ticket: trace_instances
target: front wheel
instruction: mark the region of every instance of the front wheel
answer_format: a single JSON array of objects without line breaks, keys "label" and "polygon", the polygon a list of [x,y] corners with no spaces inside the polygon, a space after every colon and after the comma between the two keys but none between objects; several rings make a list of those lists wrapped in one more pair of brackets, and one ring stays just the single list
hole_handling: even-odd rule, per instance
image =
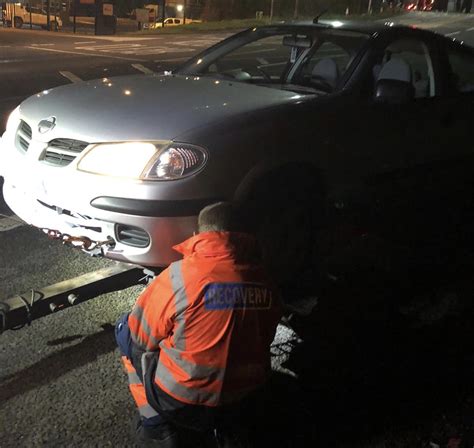
[{"label": "front wheel", "polygon": [[322,190],[314,174],[310,176],[306,174],[288,176],[290,168],[268,176],[260,181],[252,191],[247,201],[248,208],[247,217],[254,225],[254,229],[262,249],[264,262],[275,282],[282,288],[287,300],[292,300],[294,295],[310,293],[306,290],[312,286],[307,283],[308,273],[317,272],[319,265],[318,250],[316,246],[317,233],[324,221]]},{"label": "front wheel", "polygon": [[14,27],[17,28],[21,28],[23,25],[23,19],[20,17],[15,17],[14,20]]}]

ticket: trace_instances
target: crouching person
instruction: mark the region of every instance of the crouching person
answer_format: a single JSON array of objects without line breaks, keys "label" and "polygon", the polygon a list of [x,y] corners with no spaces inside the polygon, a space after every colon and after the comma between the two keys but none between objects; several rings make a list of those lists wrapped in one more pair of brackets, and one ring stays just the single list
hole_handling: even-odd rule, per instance
[{"label": "crouching person", "polygon": [[128,373],[130,390],[140,413],[140,419],[136,431],[138,442],[165,447],[176,447],[180,428],[204,431],[215,427],[221,413],[231,409],[238,409],[239,403],[244,402],[264,385],[270,372],[270,348],[281,313],[279,297],[260,262],[256,240],[243,227],[238,207],[232,203],[220,202],[204,208],[199,215],[198,224],[199,233],[174,248],[183,255],[183,259],[170,265],[140,295],[130,314],[121,318],[116,327],[116,335],[125,368]]}]

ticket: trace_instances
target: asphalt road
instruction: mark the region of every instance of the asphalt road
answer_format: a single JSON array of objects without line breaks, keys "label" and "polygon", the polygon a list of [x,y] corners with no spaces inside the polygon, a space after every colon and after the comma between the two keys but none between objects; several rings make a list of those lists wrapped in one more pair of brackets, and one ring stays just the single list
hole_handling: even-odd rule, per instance
[{"label": "asphalt road", "polygon": [[[366,271],[364,281],[326,282],[321,291],[320,312],[313,322],[296,319],[295,323],[305,342],[295,354],[292,368],[316,388],[314,397],[307,391],[302,395],[289,376],[268,404],[269,415],[273,408],[282,411],[284,418],[275,420],[269,431],[301,442],[293,446],[316,446],[310,440],[314,427],[323,446],[369,447],[382,446],[422,447],[438,437],[443,440],[464,431],[474,420],[470,380],[474,365],[469,303],[474,288],[469,281],[453,282],[454,274],[435,281],[431,270],[418,282],[403,282],[404,278],[386,279],[377,268],[384,264],[378,242],[360,241],[372,248],[373,258],[360,263]],[[124,291],[109,294],[35,322],[29,327],[0,335],[0,447],[119,447],[134,446],[128,429],[134,412],[113,339],[112,325],[120,314],[130,309],[141,287],[134,287]],[[76,77],[85,80],[101,77],[170,69],[191,55],[224,37],[226,33],[172,35],[150,38],[123,36],[102,37],[58,34],[40,31],[0,29],[0,110],[2,131],[7,114],[25,97],[50,87],[71,82]],[[21,293],[109,265],[110,261],[96,259],[47,239],[38,231],[9,218],[0,220],[0,298]],[[413,14],[398,21],[430,28],[474,45],[474,20],[471,15]],[[389,306],[398,306],[414,293],[426,297],[418,307],[401,309],[399,316],[412,322],[408,326],[386,321]],[[358,307],[359,322],[350,325],[346,318]],[[424,340],[423,352],[412,342],[415,335]],[[0,214],[8,215],[8,209],[0,202]],[[307,425],[295,428],[295,416]],[[392,388],[394,382],[406,384],[403,388]],[[288,349],[287,338],[283,337],[284,349]],[[358,339],[353,332],[361,332]]]},{"label": "asphalt road", "polygon": [[142,73],[148,69],[157,72],[170,69],[199,51],[223,39],[228,33],[211,33],[204,35],[180,35],[152,37],[122,36],[105,36],[78,35],[29,30],[0,28],[0,129],[4,129],[8,113],[25,98],[39,91],[59,85],[70,83],[72,79],[88,80],[108,76],[116,76]]}]

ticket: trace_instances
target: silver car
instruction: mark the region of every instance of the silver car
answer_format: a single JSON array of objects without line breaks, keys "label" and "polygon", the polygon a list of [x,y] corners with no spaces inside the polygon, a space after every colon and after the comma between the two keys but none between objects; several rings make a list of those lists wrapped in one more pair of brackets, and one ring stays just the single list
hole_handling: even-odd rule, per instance
[{"label": "silver car", "polygon": [[[472,110],[472,74],[449,65],[451,55],[472,68],[472,50],[427,31],[384,25],[347,25],[335,22],[326,24],[285,24],[251,29],[238,34],[197,55],[173,73],[107,78],[54,88],[30,97],[12,112],[0,147],[0,173],[4,178],[4,198],[10,207],[20,218],[54,236],[78,242],[79,246],[110,258],[148,266],[165,266],[179,257],[172,247],[191,235],[196,227],[196,216],[203,206],[220,199],[240,199],[249,204],[248,213],[261,230],[262,245],[270,241],[269,258],[289,259],[301,266],[317,245],[312,238],[314,230],[349,223],[362,232],[373,228],[393,236],[414,223],[413,212],[428,220],[427,208],[441,205],[438,188],[443,188],[443,199],[473,177],[464,164],[473,151],[463,151],[463,118],[438,128],[434,123],[448,109],[454,91],[459,112]],[[442,159],[450,163],[450,171],[433,177],[433,169],[442,168]],[[419,128],[429,124],[430,134],[419,135]],[[439,142],[437,151],[430,151],[433,140]],[[430,183],[419,184],[425,174]]]}]

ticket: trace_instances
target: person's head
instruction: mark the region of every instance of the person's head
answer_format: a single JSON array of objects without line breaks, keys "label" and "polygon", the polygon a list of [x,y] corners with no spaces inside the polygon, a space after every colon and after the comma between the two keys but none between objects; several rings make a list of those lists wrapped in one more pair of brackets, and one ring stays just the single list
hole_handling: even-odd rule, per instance
[{"label": "person's head", "polygon": [[217,202],[203,208],[199,214],[198,221],[198,233],[213,231],[220,232],[245,232],[246,230],[240,207],[236,204],[232,202]]}]

